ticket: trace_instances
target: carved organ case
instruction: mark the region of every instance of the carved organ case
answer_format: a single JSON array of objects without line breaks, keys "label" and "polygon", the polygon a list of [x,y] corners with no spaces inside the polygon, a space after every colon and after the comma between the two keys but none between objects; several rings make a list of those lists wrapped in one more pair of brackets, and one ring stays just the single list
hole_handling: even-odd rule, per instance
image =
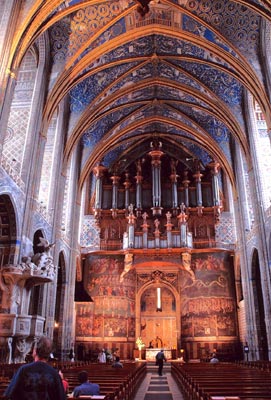
[{"label": "carved organ case", "polygon": [[137,154],[137,151],[118,160],[112,167],[108,168],[101,164],[94,167],[90,186],[92,190],[89,199],[89,214],[94,214],[100,230],[100,249],[119,249],[134,248],[138,249],[147,248],[181,248],[185,247],[194,248],[211,247],[212,243],[215,244],[215,227],[219,220],[221,212],[226,206],[223,196],[223,176],[219,168],[219,164],[212,160],[205,165],[198,160],[181,153],[179,157],[172,147],[156,140],[148,143],[149,147]]}]

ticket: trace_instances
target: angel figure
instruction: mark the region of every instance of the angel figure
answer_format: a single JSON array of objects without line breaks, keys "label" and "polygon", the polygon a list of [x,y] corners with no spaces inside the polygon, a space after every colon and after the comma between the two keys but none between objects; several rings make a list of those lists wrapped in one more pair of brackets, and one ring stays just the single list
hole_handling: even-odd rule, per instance
[{"label": "angel figure", "polygon": [[45,272],[45,270],[48,271],[53,263],[53,258],[50,253],[51,253],[51,248],[55,246],[55,243],[50,244],[48,240],[44,238],[41,237],[39,238],[40,242],[36,245],[41,248],[41,252],[39,253],[35,253],[32,257],[32,262],[36,265],[38,270]]},{"label": "angel figure", "polygon": [[50,244],[48,240],[42,237],[39,237],[40,242],[36,245],[39,247],[42,247],[43,248],[43,252],[48,254],[49,256],[50,252],[51,248],[53,248],[55,245],[55,243]]}]

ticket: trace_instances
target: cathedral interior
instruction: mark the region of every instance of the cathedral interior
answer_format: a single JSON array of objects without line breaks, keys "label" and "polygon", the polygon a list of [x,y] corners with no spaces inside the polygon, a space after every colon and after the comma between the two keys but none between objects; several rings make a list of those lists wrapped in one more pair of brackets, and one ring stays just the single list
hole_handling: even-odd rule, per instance
[{"label": "cathedral interior", "polygon": [[122,359],[152,358],[151,349],[164,348],[169,358],[202,359],[216,350],[224,360],[243,359],[245,345],[251,360],[271,360],[271,283],[270,279],[271,251],[271,149],[270,145],[271,125],[271,5],[270,0],[154,0],[150,1],[120,0],[2,0],[0,4],[0,292],[0,362],[23,362],[34,341],[43,334],[53,339],[55,358],[66,360],[72,348],[78,360],[94,359],[101,348],[118,353]]}]

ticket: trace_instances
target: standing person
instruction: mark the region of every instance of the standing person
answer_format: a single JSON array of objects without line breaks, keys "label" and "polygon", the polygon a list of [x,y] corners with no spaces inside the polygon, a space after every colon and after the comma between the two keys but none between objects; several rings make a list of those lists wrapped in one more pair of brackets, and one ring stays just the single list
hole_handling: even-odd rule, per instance
[{"label": "standing person", "polygon": [[73,349],[71,348],[68,356],[71,362],[74,362],[74,357],[75,357]]},{"label": "standing person", "polygon": [[41,337],[34,346],[33,353],[34,361],[20,367],[13,377],[9,385],[4,394],[5,399],[18,400],[65,400],[66,398],[60,376],[57,371],[52,366],[47,363],[50,354],[52,350],[52,343],[50,339],[46,337]]},{"label": "standing person", "polygon": [[165,360],[165,362],[167,361],[165,357],[163,349],[161,349],[156,355],[156,365],[158,365],[158,372],[159,376],[162,376],[163,366]]},{"label": "standing person", "polygon": [[87,371],[80,371],[78,375],[78,380],[80,384],[80,385],[75,387],[72,395],[76,398],[77,397],[84,395],[98,395],[100,391],[100,388],[98,384],[92,383],[88,380],[88,375]]},{"label": "standing person", "polygon": [[106,354],[104,349],[101,349],[103,350],[99,353],[98,357],[98,361],[101,363],[106,363]]}]

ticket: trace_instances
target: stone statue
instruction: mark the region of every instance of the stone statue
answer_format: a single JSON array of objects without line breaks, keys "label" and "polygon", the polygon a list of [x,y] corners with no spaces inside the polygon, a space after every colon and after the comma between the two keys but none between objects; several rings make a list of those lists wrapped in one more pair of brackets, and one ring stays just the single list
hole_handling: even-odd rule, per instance
[{"label": "stone statue", "polygon": [[160,221],[156,218],[154,221],[155,229],[155,233],[159,233],[159,229]]},{"label": "stone statue", "polygon": [[172,215],[168,210],[167,214],[166,212],[167,224],[171,224],[171,219]]},{"label": "stone statue", "polygon": [[34,269],[35,271],[36,266],[32,261],[31,257],[27,256],[23,256],[22,259],[22,261],[20,265],[22,271],[24,272],[28,272],[33,273]]},{"label": "stone statue", "polygon": [[134,208],[133,204],[130,204],[128,207],[129,215],[133,215],[133,208]]},{"label": "stone statue", "polygon": [[36,245],[39,247],[42,247],[43,248],[43,252],[49,255],[50,255],[51,251],[51,248],[55,246],[55,243],[50,244],[48,240],[42,237],[39,237],[40,242]]},{"label": "stone statue", "polygon": [[133,254],[129,253],[127,253],[125,254],[124,265],[124,269],[120,276],[120,282],[123,282],[124,278],[124,277],[133,267]]},{"label": "stone statue", "polygon": [[148,215],[145,211],[142,215],[143,220],[143,224],[146,225],[147,223],[147,221]]},{"label": "stone statue", "polygon": [[180,206],[180,210],[182,214],[185,213],[186,209],[186,207],[184,203],[182,202]]},{"label": "stone statue", "polygon": [[40,274],[44,274],[48,276],[49,277],[53,277],[56,271],[55,267],[53,264],[53,259],[51,255],[51,248],[55,246],[55,243],[50,244],[47,240],[41,237],[40,238],[40,242],[37,246],[41,247],[43,251],[44,252],[34,254],[32,257],[32,261],[36,266],[36,271],[40,273]]}]

